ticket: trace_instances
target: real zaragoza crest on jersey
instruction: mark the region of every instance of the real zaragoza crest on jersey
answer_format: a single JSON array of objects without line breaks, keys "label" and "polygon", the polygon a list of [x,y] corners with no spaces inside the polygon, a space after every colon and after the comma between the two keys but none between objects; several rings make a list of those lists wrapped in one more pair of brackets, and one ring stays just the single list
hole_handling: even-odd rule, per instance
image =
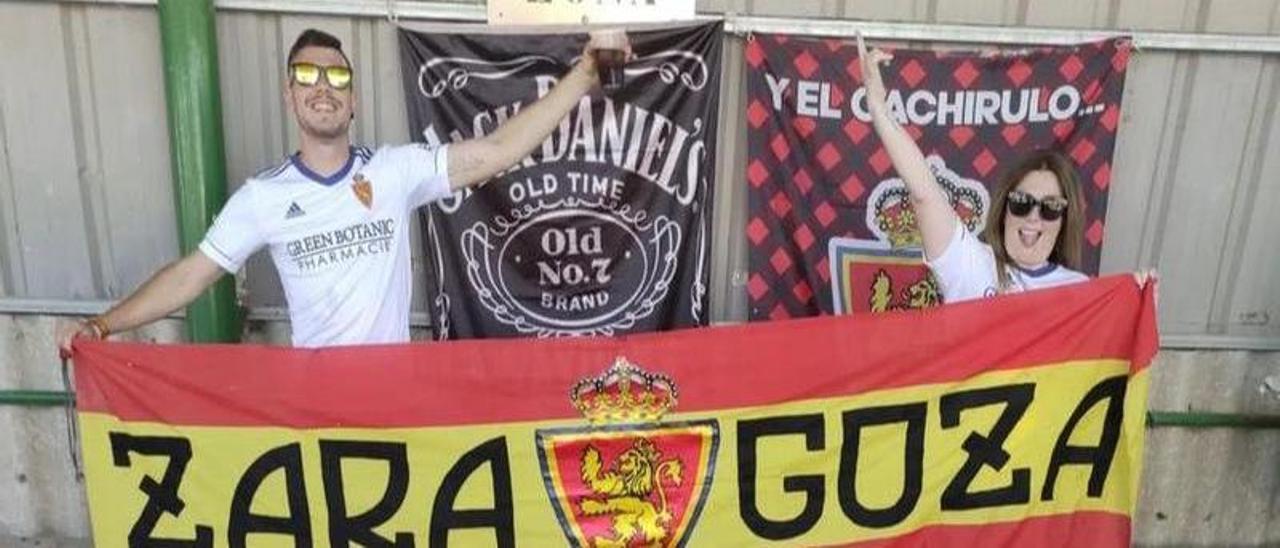
[{"label": "real zaragoza crest on jersey", "polygon": [[372,183],[366,179],[361,173],[357,173],[354,177],[351,187],[357,199],[368,209],[372,209],[373,193]]},{"label": "real zaragoza crest on jersey", "polygon": [[662,416],[676,405],[677,391],[674,382],[663,374],[649,373],[620,357],[602,376],[581,379],[571,390],[571,399],[588,421],[587,426],[544,429],[536,431],[537,452],[545,487],[563,530],[571,545],[585,547],[684,546],[696,525],[712,483],[719,440],[718,422],[712,420],[661,422]]}]

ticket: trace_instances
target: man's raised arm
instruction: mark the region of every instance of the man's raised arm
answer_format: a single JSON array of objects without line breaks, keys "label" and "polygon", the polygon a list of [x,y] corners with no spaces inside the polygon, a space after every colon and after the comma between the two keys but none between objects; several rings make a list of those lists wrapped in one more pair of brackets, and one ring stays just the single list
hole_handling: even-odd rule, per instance
[{"label": "man's raised arm", "polygon": [[482,182],[520,161],[542,142],[577,104],[582,97],[598,84],[598,72],[594,55],[599,38],[594,34],[587,44],[580,59],[547,95],[529,106],[485,137],[452,144],[447,148],[448,175],[451,187],[456,190]]}]

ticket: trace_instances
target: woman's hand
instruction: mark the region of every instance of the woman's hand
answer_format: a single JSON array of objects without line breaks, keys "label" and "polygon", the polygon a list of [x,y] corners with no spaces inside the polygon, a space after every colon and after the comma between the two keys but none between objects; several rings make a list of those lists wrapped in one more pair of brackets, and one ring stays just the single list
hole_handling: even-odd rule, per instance
[{"label": "woman's hand", "polygon": [[861,69],[868,107],[873,116],[887,114],[887,91],[883,82],[880,65],[891,61],[893,56],[879,49],[868,52],[861,31],[857,35],[857,44]]},{"label": "woman's hand", "polygon": [[[1158,282],[1159,278],[1157,271],[1153,268],[1145,268],[1132,273],[1137,284],[1140,289],[1144,287],[1148,283]],[[1154,303],[1158,306],[1159,300],[1159,284],[1156,284],[1154,288],[1155,290],[1153,296]]]}]

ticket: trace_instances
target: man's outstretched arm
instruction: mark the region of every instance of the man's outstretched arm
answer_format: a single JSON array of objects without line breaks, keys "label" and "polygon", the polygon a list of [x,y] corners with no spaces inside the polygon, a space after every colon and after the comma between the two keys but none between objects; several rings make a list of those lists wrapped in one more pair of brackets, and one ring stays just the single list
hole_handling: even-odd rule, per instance
[{"label": "man's outstretched arm", "polygon": [[224,274],[224,270],[200,251],[196,250],[185,257],[170,263],[158,271],[135,291],[102,315],[89,320],[61,325],[57,328],[56,340],[63,355],[70,354],[72,340],[78,336],[100,338],[109,333],[130,330],[157,320],[187,305]]}]

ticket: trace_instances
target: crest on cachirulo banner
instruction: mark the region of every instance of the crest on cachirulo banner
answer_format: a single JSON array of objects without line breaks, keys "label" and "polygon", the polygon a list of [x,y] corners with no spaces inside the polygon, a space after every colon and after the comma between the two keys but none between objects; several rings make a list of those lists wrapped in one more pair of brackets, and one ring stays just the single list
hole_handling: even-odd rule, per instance
[{"label": "crest on cachirulo banner", "polygon": [[[924,308],[941,303],[941,293],[933,276],[923,261],[922,240],[909,192],[901,179],[895,177],[880,182],[869,195],[865,222],[877,239],[831,238],[828,243],[828,253],[831,272],[833,310],[838,313],[869,312]],[[980,181],[964,178],[948,168],[941,157],[932,154],[926,160],[937,184],[941,187],[964,228],[977,235],[985,228],[986,214],[990,207],[990,195]]]}]

